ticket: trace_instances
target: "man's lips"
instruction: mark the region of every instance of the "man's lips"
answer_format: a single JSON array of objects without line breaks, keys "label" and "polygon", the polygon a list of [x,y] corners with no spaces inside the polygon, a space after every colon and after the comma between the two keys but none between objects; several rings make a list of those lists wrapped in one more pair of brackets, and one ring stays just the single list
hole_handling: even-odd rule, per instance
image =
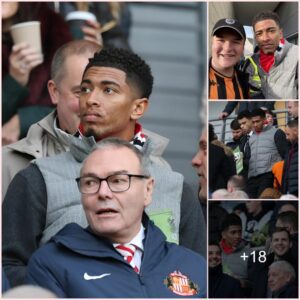
[{"label": "man's lips", "polygon": [[236,56],[233,54],[221,54],[219,55],[225,58],[233,58]]},{"label": "man's lips", "polygon": [[275,249],[281,251],[285,250],[285,247],[283,246],[278,246],[276,247],[275,248]]},{"label": "man's lips", "polygon": [[262,47],[268,48],[269,47],[273,47],[275,45],[271,44],[262,44]]},{"label": "man's lips", "polygon": [[84,114],[83,115],[83,119],[86,121],[93,121],[97,120],[102,117],[102,115],[96,112],[89,112]]},{"label": "man's lips", "polygon": [[233,242],[233,243],[235,246],[239,244],[241,241],[241,239],[235,239]]},{"label": "man's lips", "polygon": [[198,173],[198,176],[201,180],[201,178],[205,178],[205,174],[203,173]]},{"label": "man's lips", "polygon": [[118,213],[118,211],[116,209],[112,208],[101,208],[97,210],[96,213],[98,215],[108,215]]}]

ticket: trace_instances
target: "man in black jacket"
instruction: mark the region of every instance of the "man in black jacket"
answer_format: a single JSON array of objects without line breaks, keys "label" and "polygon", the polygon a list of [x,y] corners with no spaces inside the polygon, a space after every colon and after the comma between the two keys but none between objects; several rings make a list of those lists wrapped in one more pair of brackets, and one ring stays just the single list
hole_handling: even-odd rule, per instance
[{"label": "man in black jacket", "polygon": [[226,146],[230,147],[233,150],[239,147],[241,152],[243,152],[243,148],[245,145],[246,139],[242,129],[237,119],[234,119],[230,124],[232,136],[232,140],[231,141],[226,143]]},{"label": "man in black jacket", "polygon": [[288,148],[285,155],[284,161],[284,165],[282,181],[282,194],[292,194],[298,197],[298,119],[295,119],[288,122],[285,132],[286,132],[286,137],[288,141]]},{"label": "man in black jacket", "polygon": [[231,176],[236,175],[236,168],[234,160],[233,155],[230,156],[226,154],[223,148],[219,146],[212,143],[212,141],[216,139],[213,127],[210,123],[209,125],[209,183],[209,192],[211,193],[216,190],[223,188],[227,189],[227,182]]},{"label": "man in black jacket", "polygon": [[216,242],[211,241],[209,244],[208,254],[209,272],[209,298],[243,298],[243,292],[239,281],[233,277],[223,273],[222,267],[221,252],[220,245]]},{"label": "man in black jacket", "polygon": [[252,288],[253,286],[251,297],[258,298],[271,297],[272,291],[268,287],[268,273],[269,267],[274,261],[283,260],[288,262],[294,266],[298,265],[296,261],[293,257],[290,249],[292,245],[288,231],[283,228],[276,228],[273,232],[271,236],[271,248],[273,252],[265,256],[266,259],[264,261],[258,260],[254,263],[249,260],[248,263],[248,273],[249,279],[252,283]]},{"label": "man in black jacket", "polygon": [[298,231],[298,213],[294,211],[285,211],[278,214],[277,219],[275,226],[278,227],[284,228],[289,232],[292,243],[291,252],[294,259],[298,260],[298,242],[299,238]]}]

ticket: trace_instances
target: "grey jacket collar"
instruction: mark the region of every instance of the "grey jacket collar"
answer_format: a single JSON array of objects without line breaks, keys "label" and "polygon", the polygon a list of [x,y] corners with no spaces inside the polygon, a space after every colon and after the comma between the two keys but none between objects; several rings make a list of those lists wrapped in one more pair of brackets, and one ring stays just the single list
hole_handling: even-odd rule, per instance
[{"label": "grey jacket collar", "polygon": [[[69,136],[70,142],[70,151],[73,156],[77,161],[82,162],[96,144],[94,137],[87,137],[81,136],[80,138],[73,136]],[[169,140],[166,138],[148,130],[143,130],[143,132],[149,137],[143,147],[143,154],[146,156],[152,155],[157,156],[161,156],[166,148],[168,144]]]},{"label": "grey jacket collar", "polygon": [[[281,63],[284,59],[286,57],[287,53],[288,52],[290,48],[294,46],[291,42],[290,44],[287,40],[284,40],[284,44],[280,51],[277,51],[276,49],[274,56],[275,54],[275,65],[277,65]],[[253,57],[257,64],[258,63],[259,65],[259,56],[260,54],[259,47],[255,53],[254,53]]]},{"label": "grey jacket collar", "polygon": [[41,153],[43,152],[41,140],[43,137],[45,131],[51,136],[55,139],[57,138],[54,129],[53,125],[56,115],[56,110],[55,110],[49,114],[44,118],[38,122],[30,126],[26,137],[22,139],[15,143],[11,144],[6,147],[15,151],[25,153],[35,157],[37,153]]}]

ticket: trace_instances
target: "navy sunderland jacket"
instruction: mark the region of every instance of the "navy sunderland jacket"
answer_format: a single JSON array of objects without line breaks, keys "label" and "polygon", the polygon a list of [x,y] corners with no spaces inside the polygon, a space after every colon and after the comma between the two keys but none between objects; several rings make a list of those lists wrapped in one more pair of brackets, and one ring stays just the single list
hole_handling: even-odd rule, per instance
[{"label": "navy sunderland jacket", "polygon": [[45,245],[36,251],[29,261],[27,279],[29,283],[42,286],[54,292],[58,297],[67,298],[94,298],[109,297],[129,298],[133,297],[140,298],[154,297],[161,298],[191,297],[198,298],[206,297],[206,263],[203,257],[192,251],[180,246],[166,242],[163,233],[144,215],[145,222],[143,222],[145,228],[144,253],[139,275],[133,269],[113,247],[112,243],[105,239],[94,235],[89,228],[85,229],[74,223],[68,224]]}]

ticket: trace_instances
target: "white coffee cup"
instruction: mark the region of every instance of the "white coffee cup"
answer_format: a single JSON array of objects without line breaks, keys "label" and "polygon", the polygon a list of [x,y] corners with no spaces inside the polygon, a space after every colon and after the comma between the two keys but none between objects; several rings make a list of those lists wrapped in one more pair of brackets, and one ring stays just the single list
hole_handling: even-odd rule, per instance
[{"label": "white coffee cup", "polygon": [[25,22],[16,24],[12,26],[11,26],[10,30],[14,43],[14,44],[18,44],[22,42],[26,42],[27,43],[31,46],[35,48],[41,53],[42,53],[41,37],[40,22],[38,21],[31,21],[29,22]]}]

